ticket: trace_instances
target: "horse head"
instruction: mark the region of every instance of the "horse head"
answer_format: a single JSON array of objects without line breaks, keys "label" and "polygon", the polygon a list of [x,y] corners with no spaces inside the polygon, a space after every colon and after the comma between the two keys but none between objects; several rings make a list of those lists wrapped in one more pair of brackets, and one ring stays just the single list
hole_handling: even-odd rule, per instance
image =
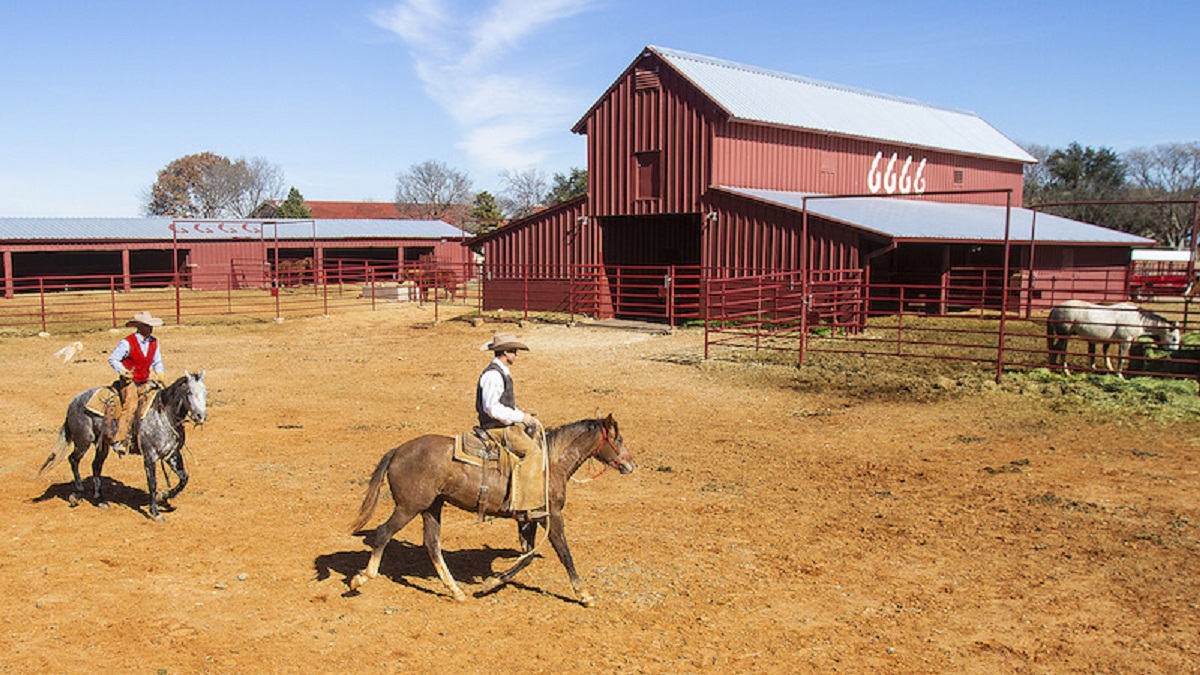
[{"label": "horse head", "polygon": [[185,401],[186,411],[196,424],[203,424],[207,419],[206,403],[207,399],[207,387],[204,381],[205,371],[203,368],[198,374],[191,374],[185,370],[184,378],[187,384],[187,395]]},{"label": "horse head", "polygon": [[1155,313],[1142,309],[1141,314],[1146,332],[1152,336],[1159,344],[1165,344],[1168,350],[1177,350],[1181,343],[1181,331],[1178,325],[1166,318]]},{"label": "horse head", "polygon": [[1170,350],[1178,350],[1181,343],[1181,331],[1177,326],[1171,325],[1173,326],[1166,331],[1166,341]]},{"label": "horse head", "polygon": [[618,424],[610,413],[606,418],[602,420],[600,426],[602,438],[593,456],[605,465],[616,469],[622,474],[629,474],[636,468],[620,433]]}]

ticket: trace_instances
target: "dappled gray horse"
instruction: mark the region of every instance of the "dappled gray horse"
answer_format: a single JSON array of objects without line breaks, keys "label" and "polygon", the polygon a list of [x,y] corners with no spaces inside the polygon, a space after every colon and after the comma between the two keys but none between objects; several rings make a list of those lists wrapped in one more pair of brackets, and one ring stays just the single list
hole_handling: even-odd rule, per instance
[{"label": "dappled gray horse", "polygon": [[[133,450],[141,453],[147,478],[149,497],[149,516],[157,522],[163,521],[159,511],[159,501],[165,503],[179,494],[189,481],[181,452],[186,440],[185,423],[189,418],[198,425],[207,420],[206,408],[207,390],[203,370],[198,374],[187,373],[170,385],[160,390],[135,427]],[[101,472],[112,443],[111,432],[105,434],[105,417],[87,409],[87,403],[100,388],[96,387],[77,394],[69,404],[55,447],[38,472],[39,476],[59,463],[66,454],[67,449],[73,447],[69,457],[74,479],[74,493],[71,497],[72,506],[76,505],[84,489],[78,466],[87,450],[94,445],[96,449],[92,464],[93,489],[92,498],[96,505],[106,509],[108,505],[102,495]],[[157,492],[156,464],[160,461],[171,468],[179,480],[176,486],[161,494]]]},{"label": "dappled gray horse", "polygon": [[1115,370],[1107,352],[1111,343],[1118,344],[1118,366],[1115,371],[1120,376],[1126,366],[1132,342],[1145,334],[1172,349],[1177,349],[1180,343],[1180,330],[1174,323],[1161,316],[1130,303],[1103,305],[1077,300],[1069,300],[1050,310],[1046,326],[1050,366],[1061,365],[1065,373],[1070,373],[1065,360],[1069,336],[1079,336],[1088,342],[1089,368],[1094,368],[1096,344],[1101,342],[1106,365],[1109,371]]}]

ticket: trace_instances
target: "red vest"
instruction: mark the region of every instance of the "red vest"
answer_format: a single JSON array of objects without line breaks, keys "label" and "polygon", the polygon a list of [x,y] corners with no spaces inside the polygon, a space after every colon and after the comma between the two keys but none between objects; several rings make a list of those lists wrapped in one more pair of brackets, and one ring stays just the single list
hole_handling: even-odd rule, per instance
[{"label": "red vest", "polygon": [[147,354],[143,354],[139,345],[136,334],[131,334],[124,339],[129,344],[129,354],[121,362],[123,367],[130,371],[134,382],[140,384],[146,382],[149,378],[151,368],[157,349],[157,340],[150,336]]}]

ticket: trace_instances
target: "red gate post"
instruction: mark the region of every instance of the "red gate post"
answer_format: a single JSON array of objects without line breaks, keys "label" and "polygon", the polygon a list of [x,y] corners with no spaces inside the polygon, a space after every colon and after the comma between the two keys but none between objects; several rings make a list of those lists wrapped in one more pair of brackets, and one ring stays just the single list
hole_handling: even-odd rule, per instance
[{"label": "red gate post", "polygon": [[669,328],[673,330],[675,324],[674,317],[674,310],[675,298],[674,287],[675,265],[669,265],[667,276],[665,280],[665,284],[667,292],[667,315]]},{"label": "red gate post", "polygon": [[702,267],[701,276],[701,296],[703,304],[702,310],[704,323],[704,360],[709,360],[709,324],[710,320],[709,295],[709,275]]},{"label": "red gate post", "polygon": [[175,299],[175,315],[176,325],[182,325],[181,316],[181,296],[178,270],[177,269],[173,276],[174,291]]},{"label": "red gate post", "polygon": [[755,347],[758,352],[761,348],[761,341],[763,326],[763,310],[762,312],[764,287],[763,286],[763,277],[760,275],[755,275],[755,282],[756,286],[755,290],[756,310],[755,333]]},{"label": "red gate post", "polygon": [[996,383],[1000,384],[1002,380],[1004,361],[1007,323],[1010,265],[1011,243],[1010,235],[1011,219],[1012,193],[1010,188],[1006,195],[1004,259],[1003,277],[1001,281],[1001,310],[997,351]]},{"label": "red gate post", "polygon": [[897,356],[902,356],[902,339],[904,324],[905,307],[906,303],[905,298],[905,293],[906,287],[902,284],[899,288],[899,309],[897,325],[896,352]]},{"label": "red gate post", "polygon": [[117,318],[115,297],[115,288],[116,284],[115,277],[110,275],[110,309],[112,325],[113,329],[117,327]]},{"label": "red gate post", "polygon": [[374,271],[371,266],[367,265],[366,268],[366,279],[371,298],[371,307],[372,311],[376,311],[376,291],[375,286]]},{"label": "red gate post", "polygon": [[522,280],[523,284],[522,295],[523,320],[528,320],[529,301],[528,288],[529,276],[531,271],[532,263],[528,263],[524,265],[525,268],[522,274]]},{"label": "red gate post", "polygon": [[324,312],[325,316],[329,314],[328,282],[328,276],[323,263],[319,271],[314,270],[314,283],[320,283],[322,290]]},{"label": "red gate post", "polygon": [[803,366],[808,332],[808,311],[810,303],[810,273],[808,237],[809,231],[807,202],[809,198],[805,196],[802,201],[801,238],[800,245],[801,299],[800,307],[801,315],[800,320],[801,332],[798,347],[798,360],[797,367]]},{"label": "red gate post", "polygon": [[433,322],[435,326],[439,323],[439,308],[440,304],[439,299],[439,292],[438,281],[442,272],[435,266],[433,276],[433,290],[434,318]]},{"label": "red gate post", "polygon": [[46,307],[45,290],[43,277],[38,278],[40,302],[40,308],[41,332],[47,332]]},{"label": "red gate post", "polygon": [[282,319],[280,308],[280,289],[278,267],[277,267],[271,272],[272,276],[271,287],[271,293],[274,298],[275,310],[275,316],[276,320]]},{"label": "red gate post", "polygon": [[567,276],[568,292],[569,325],[574,325],[575,321],[576,289],[576,275],[577,265],[569,265],[566,272]]}]

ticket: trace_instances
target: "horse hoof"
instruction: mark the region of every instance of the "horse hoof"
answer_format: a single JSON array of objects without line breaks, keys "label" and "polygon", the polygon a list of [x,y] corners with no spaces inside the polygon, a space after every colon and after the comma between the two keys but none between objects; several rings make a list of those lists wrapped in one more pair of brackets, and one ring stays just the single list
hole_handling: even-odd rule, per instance
[{"label": "horse hoof", "polygon": [[593,607],[595,604],[595,600],[590,594],[586,592],[581,592],[579,598],[579,603],[585,607]]},{"label": "horse hoof", "polygon": [[503,582],[500,577],[495,576],[485,579],[482,585],[482,591],[484,594],[492,592],[501,586]]},{"label": "horse hoof", "polygon": [[459,603],[466,603],[467,599],[466,595],[460,591],[454,594],[454,600]]},{"label": "horse hoof", "polygon": [[362,573],[358,573],[350,580],[349,584],[350,590],[356,590],[362,586],[368,580],[366,576]]},{"label": "horse hoof", "polygon": [[75,507],[79,505],[80,501],[80,495],[74,493],[69,496],[68,501],[70,507]]},{"label": "horse hoof", "polygon": [[152,516],[152,518],[153,522],[157,523],[161,523],[160,524],[165,522],[165,520],[161,514],[156,514]]},{"label": "horse hoof", "polygon": [[96,507],[103,509],[108,509],[109,507],[109,503],[105,501],[100,501],[96,503]]}]

